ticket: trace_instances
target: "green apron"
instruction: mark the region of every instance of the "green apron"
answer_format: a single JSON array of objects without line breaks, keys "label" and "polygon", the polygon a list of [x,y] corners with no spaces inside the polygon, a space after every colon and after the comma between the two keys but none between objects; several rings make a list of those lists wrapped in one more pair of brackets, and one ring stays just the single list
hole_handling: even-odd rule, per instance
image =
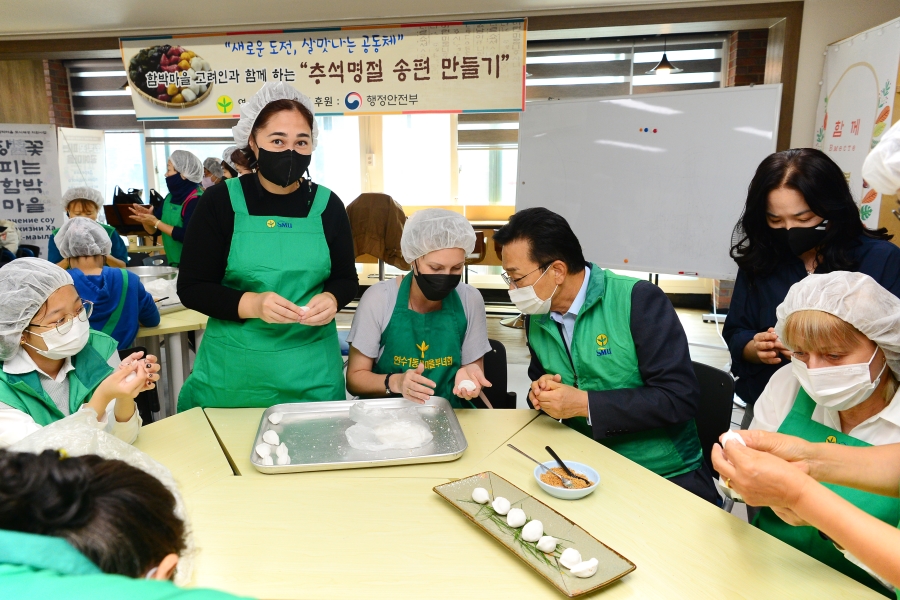
[{"label": "green apron", "polygon": [[[769,507],[763,507],[752,524],[790,545],[878,592],[888,595],[888,590],[862,569],[848,561],[832,542],[824,539],[814,527],[807,526],[797,527],[785,523]],[[870,444],[811,420],[816,404],[801,386],[790,412],[778,430],[779,433],[796,436],[813,443],[829,442],[858,447],[868,447]],[[900,523],[900,500],[845,487],[824,483],[826,487],[857,507],[875,517],[891,524]]]},{"label": "green apron", "polygon": [[122,288],[118,304],[113,312],[108,319],[101,331],[105,334],[111,336],[113,331],[119,322],[122,314],[129,285],[128,272],[124,269],[120,269],[122,280]]},{"label": "green apron", "polygon": [[[194,198],[202,195],[202,191],[198,189],[190,193],[181,205],[177,205],[172,202],[172,197],[171,193],[166,196],[162,209],[160,221],[173,227],[184,227],[182,212],[185,204]],[[183,243],[175,240],[170,235],[162,234],[161,236],[166,256],[170,266],[178,266],[182,252],[183,247]]]},{"label": "green apron", "polygon": [[[321,327],[298,324],[271,324],[257,318],[238,322],[210,318],[194,367],[179,395],[178,410],[183,411],[195,407],[269,407],[277,403],[342,400],[346,398],[342,359],[335,321]],[[272,291],[300,306],[306,305],[314,295],[322,292],[324,282],[331,274],[331,259],[320,216],[328,203],[331,191],[320,184],[307,218],[293,218],[249,215],[240,182],[234,177],[226,182],[235,216],[234,230],[223,285],[238,290],[259,293]]]},{"label": "green apron", "polygon": [[472,408],[475,404],[455,396],[452,391],[455,386],[455,376],[461,365],[461,350],[467,327],[467,319],[458,293],[455,289],[443,300],[439,310],[422,314],[408,308],[412,276],[410,272],[404,277],[399,289],[396,303],[386,330],[382,334],[383,351],[376,364],[376,372],[384,374],[402,373],[409,369],[416,369],[421,362],[426,363],[423,375],[436,383],[434,395],[447,399],[454,408]]}]

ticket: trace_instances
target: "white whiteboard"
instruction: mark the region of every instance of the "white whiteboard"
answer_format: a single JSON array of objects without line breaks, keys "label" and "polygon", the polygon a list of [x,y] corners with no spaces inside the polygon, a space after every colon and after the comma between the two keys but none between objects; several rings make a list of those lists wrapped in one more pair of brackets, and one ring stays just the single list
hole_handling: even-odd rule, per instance
[{"label": "white whiteboard", "polygon": [[604,267],[656,273],[696,275],[709,278],[734,279],[738,267],[729,256],[733,228],[742,212],[747,188],[759,163],[775,150],[781,97],[781,84],[580,100],[529,102],[525,113],[520,116],[516,210],[541,206],[565,216],[580,240],[586,259]]}]

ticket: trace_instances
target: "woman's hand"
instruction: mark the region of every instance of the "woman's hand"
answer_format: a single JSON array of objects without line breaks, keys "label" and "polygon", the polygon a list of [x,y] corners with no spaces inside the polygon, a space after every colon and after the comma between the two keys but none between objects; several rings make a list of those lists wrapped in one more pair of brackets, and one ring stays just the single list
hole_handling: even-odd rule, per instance
[{"label": "woman's hand", "polygon": [[772,327],[765,332],[757,333],[752,340],[748,343],[743,352],[744,358],[750,362],[765,364],[782,364],[782,357],[790,359],[791,351],[784,346]]},{"label": "woman's hand", "polygon": [[304,306],[300,308],[301,312],[301,316],[300,323],[311,326],[321,326],[326,325],[331,322],[334,318],[338,308],[338,304],[334,295],[329,292],[324,292],[314,296],[305,307],[308,310],[303,310]]},{"label": "woman's hand", "polygon": [[791,508],[795,505],[805,486],[816,483],[813,479],[790,463],[771,454],[750,448],[738,443],[732,442],[724,448],[718,444],[713,447],[712,460],[715,468],[730,487],[740,493],[747,504],[754,506],[765,506]]},{"label": "woman's hand", "polygon": [[244,319],[251,318],[257,318],[269,323],[276,324],[299,323],[304,312],[301,308],[274,292],[265,292],[261,293],[245,292],[241,298],[239,305],[239,316]]},{"label": "woman's hand", "polygon": [[815,477],[813,470],[815,448],[814,444],[795,436],[759,430],[742,430],[736,432],[741,436],[748,447],[763,452],[771,454],[787,462],[804,473]]},{"label": "woman's hand", "polygon": [[137,352],[129,356],[122,362],[117,370],[102,381],[94,392],[88,405],[95,410],[99,418],[104,414],[109,404],[115,400],[132,400],[132,402],[116,402],[115,413],[117,421],[123,422],[129,420],[133,414],[135,409],[133,400],[140,392],[154,388],[159,378],[158,374],[160,367],[155,356],[149,355],[142,361],[143,352]]},{"label": "woman's hand", "polygon": [[782,507],[772,507],[773,512],[781,519],[791,526],[809,526],[809,524],[798,516],[793,510]]},{"label": "woman's hand", "polygon": [[155,234],[158,230],[158,225],[160,222],[153,213],[152,208],[141,205],[132,205],[128,207],[132,214],[132,218],[143,226],[145,231],[150,234]]},{"label": "woman's hand", "polygon": [[390,388],[393,393],[398,393],[407,399],[420,404],[424,404],[434,393],[436,383],[422,375],[424,371],[424,363],[421,361],[416,369],[410,369],[404,372],[400,378],[395,375],[391,376],[389,380]]},{"label": "woman's hand", "polygon": [[[482,370],[476,363],[471,363],[460,368],[457,372],[455,378],[455,385],[453,389],[453,394],[464,399],[469,400],[479,397],[482,387],[491,387],[492,384],[486,379]],[[475,385],[475,390],[468,390],[464,388],[460,388],[460,383],[466,380],[473,382]]]}]

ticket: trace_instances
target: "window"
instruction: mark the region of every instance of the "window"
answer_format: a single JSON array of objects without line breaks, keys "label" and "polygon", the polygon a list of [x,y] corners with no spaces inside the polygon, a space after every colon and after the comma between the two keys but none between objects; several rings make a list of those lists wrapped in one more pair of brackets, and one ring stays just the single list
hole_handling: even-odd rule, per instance
[{"label": "window", "polygon": [[324,116],[316,118],[319,130],[316,150],[313,152],[310,170],[312,180],[329,188],[341,198],[345,205],[353,201],[361,193],[360,174],[359,121],[357,117]]},{"label": "window", "polygon": [[459,146],[459,203],[466,205],[481,205],[492,204],[515,205],[517,166],[517,152],[516,148],[500,149],[475,149]]},{"label": "window", "polygon": [[445,205],[453,202],[451,192],[451,116],[443,114],[423,114],[419,115],[391,115],[383,117],[382,128],[384,191],[402,205]]},{"label": "window", "polygon": [[144,189],[143,200],[147,201],[148,195],[146,173],[144,166],[144,153],[143,134],[135,132],[106,132],[105,137],[106,167],[106,189],[102,190],[107,203],[111,204],[113,199],[113,191],[117,185],[126,192],[129,188]]},{"label": "window", "polygon": [[[233,144],[233,140],[227,139],[222,142],[156,144],[151,145],[153,153],[155,172],[155,180],[151,185],[160,195],[165,196],[169,193],[165,182],[168,158],[177,150],[185,150],[194,154],[202,162],[208,157],[220,158],[225,148]],[[144,199],[149,199],[149,192],[145,190]],[[210,130],[205,130],[207,136]],[[184,129],[178,133],[184,133]]]}]

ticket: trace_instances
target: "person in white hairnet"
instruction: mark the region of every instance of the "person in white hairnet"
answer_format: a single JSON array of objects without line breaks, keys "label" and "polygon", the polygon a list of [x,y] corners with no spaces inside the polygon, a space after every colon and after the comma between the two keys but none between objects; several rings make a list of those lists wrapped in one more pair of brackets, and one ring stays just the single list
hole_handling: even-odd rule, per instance
[{"label": "person in white hairnet", "polygon": [[[870,446],[900,443],[900,402],[897,398],[900,373],[900,300],[868,275],[855,272],[836,271],[831,273],[810,275],[792,286],[777,310],[776,333],[791,352],[791,365],[775,372],[757,402],[750,429],[792,435],[812,443],[823,442],[854,446]],[[884,588],[867,572],[846,558],[832,543],[821,538],[815,527],[794,527],[772,510],[764,507],[752,520],[756,526],[853,578],[880,591]],[[893,525],[900,523],[900,503],[896,496],[891,498],[844,488],[834,488],[839,495],[867,513]]]},{"label": "person in white hairnet", "polygon": [[405,225],[401,239],[402,256],[413,268],[405,277],[381,282],[370,287],[363,295],[355,312],[349,337],[350,351],[347,375],[347,388],[350,393],[363,397],[380,397],[397,395],[422,404],[433,396],[445,397],[456,408],[479,406],[473,400],[478,398],[483,386],[491,385],[484,375],[483,356],[492,350],[488,340],[484,301],[477,289],[461,281],[466,256],[474,250],[476,234],[465,216],[448,210],[434,208],[417,211]]},{"label": "person in white hairnet", "polygon": [[333,317],[356,296],[358,284],[352,234],[344,203],[330,189],[309,179],[308,170],[319,132],[311,100],[288,84],[269,82],[239,107],[241,116],[233,131],[236,146],[257,166],[255,172],[210,188],[197,208],[182,255],[177,290],[183,305],[211,317],[191,375],[180,392],[179,411],[194,407],[266,407],[283,402],[345,400],[342,354]]},{"label": "person in white hairnet", "polygon": [[130,444],[136,439],[141,423],[134,399],[141,391],[153,388],[158,378],[159,366],[154,356],[135,353],[120,361],[115,340],[105,334],[88,328],[93,305],[79,296],[68,273],[53,263],[39,258],[21,258],[0,268],[0,448],[10,445],[42,427],[84,409],[93,409],[98,417],[98,426]]},{"label": "person in white hairnet", "polygon": [[166,183],[169,192],[161,206],[155,209],[145,205],[132,205],[130,209],[134,219],[142,223],[146,232],[150,234],[161,233],[163,244],[169,265],[178,267],[180,261],[186,232],[190,221],[199,203],[198,200],[204,191],[201,185],[204,169],[200,159],[190,152],[183,150],[175,150],[167,160]]},{"label": "person in white hairnet", "polygon": [[225,179],[234,178],[254,172],[245,155],[239,150],[237,146],[232,145],[227,147],[223,152],[222,157],[222,161],[223,175]]},{"label": "person in white hairnet", "polygon": [[203,162],[203,173],[202,186],[205,190],[211,187],[223,179],[224,175],[222,163],[220,159],[213,157],[208,157]]},{"label": "person in white hairnet", "polygon": [[[62,195],[62,204],[68,218],[83,217],[98,221],[99,214],[104,204],[104,200],[100,191],[89,187],[71,187]],[[112,226],[105,224],[99,224],[107,233],[111,243],[111,250],[106,259],[106,264],[111,267],[126,268],[128,260],[128,249],[122,238]],[[69,267],[68,262],[59,252],[56,243],[56,238],[59,228],[52,230],[48,243],[47,259],[65,269]]]},{"label": "person in white hairnet", "polygon": [[119,350],[131,349],[139,326],[154,327],[160,323],[160,315],[153,298],[145,289],[137,275],[124,269],[105,267],[105,259],[111,248],[109,240],[100,224],[84,217],[75,217],[64,224],[56,237],[60,253],[70,264],[69,273],[80,297],[94,305],[89,320],[91,328],[109,335],[117,341]]}]

